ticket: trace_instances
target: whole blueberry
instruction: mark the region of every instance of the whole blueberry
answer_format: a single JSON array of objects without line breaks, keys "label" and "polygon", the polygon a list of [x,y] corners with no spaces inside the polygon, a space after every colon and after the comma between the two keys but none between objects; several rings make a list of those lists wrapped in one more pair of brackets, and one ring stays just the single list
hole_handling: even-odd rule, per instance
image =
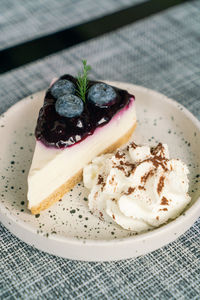
[{"label": "whole blueberry", "polygon": [[57,99],[58,98],[64,95],[75,94],[76,87],[75,86],[71,81],[64,79],[59,79],[61,80],[57,80],[53,85],[50,90],[52,95]]},{"label": "whole blueberry", "polygon": [[104,83],[96,83],[98,84],[94,84],[89,90],[88,95],[88,100],[90,101],[97,106],[103,108],[101,107],[106,107],[114,104],[117,97],[117,95],[113,87],[110,86]]},{"label": "whole blueberry", "polygon": [[61,116],[69,118],[76,117],[80,116],[82,114],[84,107],[83,102],[80,98],[75,95],[66,95],[59,97],[56,102],[55,105],[56,112]]}]

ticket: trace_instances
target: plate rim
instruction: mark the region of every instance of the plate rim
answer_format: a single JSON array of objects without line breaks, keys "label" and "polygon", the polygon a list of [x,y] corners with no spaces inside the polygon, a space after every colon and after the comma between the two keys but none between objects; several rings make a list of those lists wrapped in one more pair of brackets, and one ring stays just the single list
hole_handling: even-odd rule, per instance
[{"label": "plate rim", "polygon": [[[129,237],[119,238],[106,240],[104,239],[97,240],[93,239],[78,239],[74,237],[65,237],[59,234],[55,235],[49,235],[48,239],[66,244],[66,243],[70,243],[71,245],[80,246],[84,247],[84,245],[91,246],[109,246],[112,244],[118,245],[123,244],[131,244],[138,241],[148,239],[152,239],[154,236],[171,229],[171,227],[177,226],[181,224],[183,217],[184,220],[189,219],[193,219],[188,226],[188,229],[197,219],[200,213],[197,213],[200,202],[200,195],[194,203],[179,216],[175,219],[166,224],[147,232],[136,235]],[[198,130],[198,134],[200,134],[200,121],[185,107],[181,104],[175,100],[168,97],[161,93],[151,89],[138,85],[130,83],[114,81],[103,80],[112,85],[124,85],[129,86],[143,92],[149,93],[161,99],[174,107],[181,109],[181,113],[182,113],[189,118]],[[20,219],[17,220],[15,216],[9,211],[8,211],[0,200],[0,216],[3,214],[8,220],[18,224],[22,229],[32,233],[37,234],[34,228],[29,224],[24,222]],[[45,90],[41,90],[26,97],[20,100],[10,107],[4,112],[0,116],[0,120],[7,114],[11,113],[19,106],[28,101],[28,102],[32,102],[31,96],[36,97],[45,92]],[[1,223],[12,233],[13,233],[9,226],[5,222]],[[187,230],[187,229],[180,234],[175,237],[175,239],[177,238]],[[47,237],[41,234],[39,234],[42,238],[46,239]],[[13,234],[18,237],[15,233]],[[48,251],[42,250],[46,252]]]}]

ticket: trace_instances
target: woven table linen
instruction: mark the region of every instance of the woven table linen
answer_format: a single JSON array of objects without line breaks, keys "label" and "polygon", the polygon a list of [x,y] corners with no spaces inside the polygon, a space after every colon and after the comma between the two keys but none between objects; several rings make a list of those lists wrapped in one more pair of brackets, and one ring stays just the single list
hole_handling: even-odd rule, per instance
[{"label": "woven table linen", "polygon": [[146,0],[103,0],[99,1],[89,0],[36,0],[16,0],[18,1],[10,0],[0,0],[0,49],[12,46],[47,34],[91,20],[127,7],[134,4],[138,4],[143,2]]},{"label": "woven table linen", "polygon": [[[200,1],[196,0],[182,4],[108,34],[47,57],[38,61],[6,73],[0,76],[0,114],[5,111],[16,102],[29,95],[47,87],[52,78],[67,73],[77,74],[80,66],[80,60],[84,58],[92,65],[91,78],[128,82],[144,86],[158,91],[179,102],[189,109],[200,120]],[[1,224],[0,229],[0,299],[122,299],[200,299],[200,218],[187,232],[174,242],[152,253],[133,259],[115,262],[95,263],[72,261],[44,253],[27,245],[14,236]],[[131,1],[118,1],[119,8],[122,2],[130,4]],[[7,42],[2,40],[4,48]]]}]

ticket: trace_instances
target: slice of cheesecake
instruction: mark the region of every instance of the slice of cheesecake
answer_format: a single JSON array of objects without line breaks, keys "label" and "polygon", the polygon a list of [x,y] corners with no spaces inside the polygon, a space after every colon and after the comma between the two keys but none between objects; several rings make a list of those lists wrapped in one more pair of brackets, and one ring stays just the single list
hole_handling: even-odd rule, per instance
[{"label": "slice of cheesecake", "polygon": [[69,75],[64,75],[53,84],[48,90],[45,97],[43,106],[40,110],[35,132],[36,140],[36,144],[32,162],[28,177],[28,207],[33,214],[37,214],[41,211],[47,208],[60,199],[82,179],[82,173],[83,167],[87,164],[95,157],[102,153],[111,152],[128,141],[133,132],[136,125],[135,101],[134,96],[125,91],[100,82],[88,81],[88,89],[83,100],[80,99],[80,93],[77,92],[79,83],[77,79]]}]

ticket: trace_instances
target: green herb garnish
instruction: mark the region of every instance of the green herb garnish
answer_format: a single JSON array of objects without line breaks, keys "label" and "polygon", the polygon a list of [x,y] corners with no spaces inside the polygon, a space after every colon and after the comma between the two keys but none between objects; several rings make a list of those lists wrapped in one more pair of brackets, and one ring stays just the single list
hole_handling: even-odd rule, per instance
[{"label": "green herb garnish", "polygon": [[88,73],[91,69],[91,66],[87,65],[87,61],[86,60],[82,60],[83,66],[82,74],[81,72],[78,73],[77,82],[78,90],[77,88],[77,93],[79,96],[83,101],[84,102],[86,101],[85,97],[88,89]]}]

